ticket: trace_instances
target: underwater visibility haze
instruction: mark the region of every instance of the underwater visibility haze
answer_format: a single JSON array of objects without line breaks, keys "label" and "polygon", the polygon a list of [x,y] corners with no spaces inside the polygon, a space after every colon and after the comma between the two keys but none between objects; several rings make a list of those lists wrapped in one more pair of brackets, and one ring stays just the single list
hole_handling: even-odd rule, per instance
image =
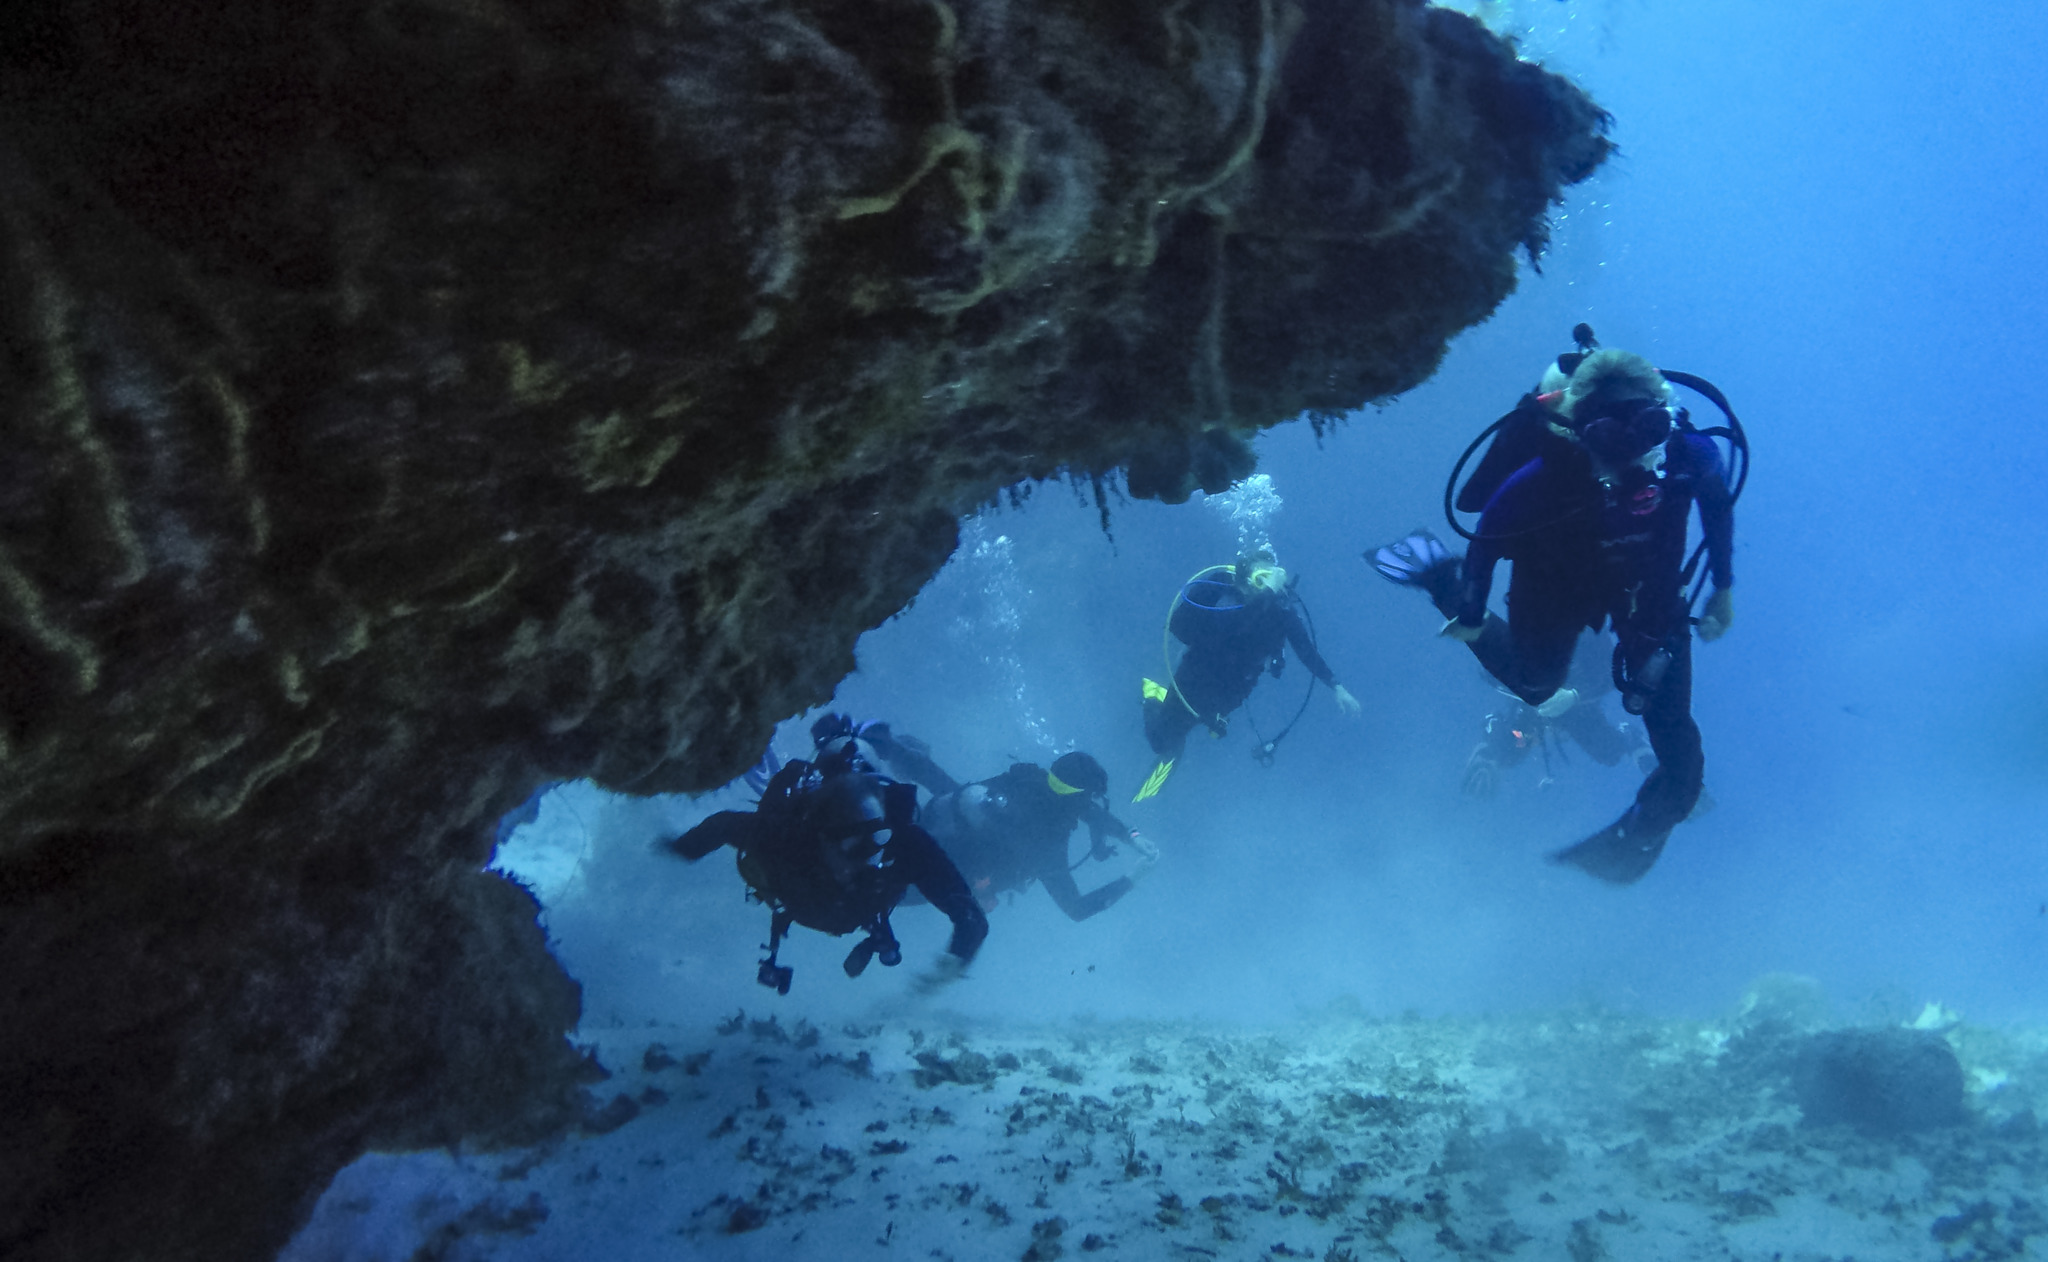
[{"label": "underwater visibility haze", "polygon": [[[1477,11],[1612,112],[1617,155],[1555,210],[1552,241],[1493,317],[1458,337],[1430,382],[1381,407],[1262,434],[1255,477],[1176,506],[1040,482],[966,520],[954,556],[905,611],[866,635],[833,703],[782,725],[779,756],[810,758],[812,721],[833,712],[917,738],[962,782],[1084,750],[1108,773],[1107,810],[1151,845],[1089,858],[1084,828],[1069,852],[1080,891],[1141,876],[1112,906],[1077,922],[1034,884],[993,901],[985,943],[962,977],[943,973],[947,917],[910,903],[893,915],[903,962],[846,976],[847,938],[795,927],[779,950],[789,993],[756,984],[771,912],[752,900],[728,849],[690,864],[661,847],[718,811],[750,810],[759,788],[637,799],[564,783],[507,824],[495,864],[537,892],[554,952],[583,987],[582,1043],[612,1076],[590,1088],[612,1107],[573,1137],[535,1150],[370,1154],[340,1174],[284,1258],[1220,1258],[2048,1258],[2048,756],[2048,424],[2037,368],[2048,359],[2048,146],[2031,105],[2048,85],[2048,11],[2033,5],[1513,0]],[[1444,537],[1443,484],[1464,445],[1534,385],[1583,321],[1601,341],[1717,384],[1745,424],[1755,465],[1735,512],[1734,621],[1723,639],[1693,643],[1693,711],[1704,739],[1705,798],[1640,882],[1614,886],[1545,857],[1611,822],[1643,777],[1633,755],[1607,767],[1558,734],[1467,784],[1490,717],[1521,719],[1424,601],[1375,574],[1366,554],[1420,526]],[[1168,677],[1168,617],[1185,580],[1265,545],[1294,582],[1318,651],[1361,709],[1348,716],[1291,647],[1218,738],[1199,726],[1156,796],[1132,801],[1156,762],[1141,720],[1141,680]],[[1591,688],[1607,725],[1634,724],[1610,689]],[[1719,423],[1707,400],[1686,394],[1696,424]]]}]

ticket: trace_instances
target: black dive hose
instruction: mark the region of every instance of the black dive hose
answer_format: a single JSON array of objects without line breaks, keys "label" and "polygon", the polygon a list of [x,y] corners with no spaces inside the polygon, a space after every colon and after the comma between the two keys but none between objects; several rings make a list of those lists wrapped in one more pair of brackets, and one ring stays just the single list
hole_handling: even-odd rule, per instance
[{"label": "black dive hose", "polygon": [[[1726,439],[1730,445],[1730,510],[1740,497],[1748,479],[1751,463],[1750,447],[1743,427],[1723,393],[1711,383],[1695,375],[1679,371],[1659,369],[1667,380],[1693,390],[1713,403],[1727,418],[1728,424],[1694,431],[1711,439]],[[1681,588],[1691,587],[1686,599],[1688,620],[1693,620],[1692,612],[1703,592],[1708,576],[1697,569],[1708,547],[1703,538],[1695,547],[1681,573]]]},{"label": "black dive hose", "polygon": [[[1481,537],[1477,532],[1468,530],[1457,520],[1455,506],[1455,488],[1465,465],[1480,446],[1520,412],[1519,408],[1489,425],[1471,442],[1455,464],[1446,483],[1443,499],[1445,519],[1456,533],[1468,541],[1477,542]],[[1550,521],[1520,530],[1489,535],[1485,538],[1496,540],[1516,538],[1549,530],[1589,511],[1589,504],[1569,511]]]},{"label": "black dive hose", "polygon": [[1455,488],[1466,464],[1477,450],[1500,429],[1515,414],[1511,412],[1490,424],[1476,436],[1456,461],[1445,486],[1443,497],[1443,507],[1446,521],[1457,534],[1468,541],[1477,541],[1479,537],[1476,532],[1468,530],[1457,520],[1455,506]]},{"label": "black dive hose", "polygon": [[[1247,699],[1246,716],[1255,737],[1260,737],[1261,743],[1253,755],[1254,759],[1270,765],[1278,743],[1288,735],[1304,714],[1311,701],[1317,680],[1310,672],[1307,689],[1296,712],[1273,738],[1266,740],[1261,736]],[[1320,657],[1320,649],[1310,612],[1297,593],[1290,591],[1289,595],[1297,609],[1301,612],[1312,648]]]}]

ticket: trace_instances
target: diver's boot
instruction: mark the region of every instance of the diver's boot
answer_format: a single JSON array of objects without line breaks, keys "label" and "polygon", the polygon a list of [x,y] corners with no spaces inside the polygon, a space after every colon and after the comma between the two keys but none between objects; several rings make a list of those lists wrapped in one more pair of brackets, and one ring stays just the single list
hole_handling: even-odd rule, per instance
[{"label": "diver's boot", "polygon": [[1670,829],[1634,831],[1639,812],[1632,805],[1615,823],[1577,844],[1549,855],[1551,862],[1577,867],[1598,879],[1621,885],[1632,884],[1643,877],[1659,858],[1670,834]]},{"label": "diver's boot", "polygon": [[1416,587],[1426,592],[1440,605],[1456,582],[1460,560],[1430,531],[1418,529],[1402,539],[1366,553],[1365,558],[1382,576],[1399,585]]}]

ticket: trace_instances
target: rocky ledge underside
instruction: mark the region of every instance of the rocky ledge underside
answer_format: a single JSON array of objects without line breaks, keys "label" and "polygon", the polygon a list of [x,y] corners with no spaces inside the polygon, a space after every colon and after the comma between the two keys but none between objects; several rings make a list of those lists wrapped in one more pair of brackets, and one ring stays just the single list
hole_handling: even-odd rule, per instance
[{"label": "rocky ledge underside", "polygon": [[15,1258],[257,1258],[277,1248],[331,1173],[365,1146],[529,1139],[575,1120],[577,987],[549,958],[526,893],[482,872],[494,819],[545,779],[587,776],[624,791],[702,790],[745,767],[779,719],[823,698],[852,664],[855,637],[899,609],[950,553],[957,519],[1019,480],[1056,477],[1173,501],[1245,473],[1256,428],[1390,396],[1426,378],[1451,334],[1485,317],[1514,285],[1516,251],[1541,249],[1547,205],[1607,154],[1599,109],[1462,17],[1405,0],[599,0],[193,0],[18,0],[0,24],[0,945],[8,965],[0,1007],[0,1250]]}]

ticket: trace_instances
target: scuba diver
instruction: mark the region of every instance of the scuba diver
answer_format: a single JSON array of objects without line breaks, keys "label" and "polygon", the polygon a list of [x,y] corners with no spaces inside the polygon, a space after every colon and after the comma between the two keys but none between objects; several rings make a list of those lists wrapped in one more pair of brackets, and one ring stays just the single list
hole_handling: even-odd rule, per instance
[{"label": "scuba diver", "polygon": [[[1313,678],[1294,717],[1272,738],[1262,738],[1254,756],[1269,764],[1277,746],[1305,711],[1316,680],[1328,685],[1341,712],[1350,718],[1359,714],[1360,704],[1336,678],[1318,650],[1304,616],[1307,611],[1285,569],[1278,566],[1269,548],[1228,565],[1212,566],[1196,574],[1178,589],[1162,642],[1170,683],[1165,686],[1147,677],[1143,681],[1144,732],[1158,762],[1134,798],[1137,802],[1158,794],[1183,752],[1188,733],[1199,723],[1220,738],[1227,730],[1228,716],[1246,702],[1263,672],[1278,677],[1284,665],[1283,645],[1290,645]],[[1172,663],[1170,639],[1179,639],[1186,647],[1177,667]]]},{"label": "scuba diver", "polygon": [[[1629,713],[1640,716],[1657,761],[1628,809],[1609,827],[1550,857],[1613,883],[1639,880],[1660,856],[1671,830],[1691,813],[1702,792],[1704,765],[1699,730],[1690,713],[1692,624],[1706,642],[1720,638],[1732,622],[1733,505],[1748,474],[1748,445],[1720,391],[1689,373],[1662,372],[1637,354],[1598,348],[1591,329],[1582,323],[1573,332],[1579,351],[1559,357],[1540,387],[1479,437],[1461,458],[1446,489],[1446,516],[1472,543],[1462,562],[1425,530],[1367,554],[1383,577],[1424,591],[1447,619],[1440,633],[1465,643],[1491,675],[1527,705],[1542,707],[1564,685],[1579,632],[1611,625],[1618,637],[1610,673]],[[1674,381],[1706,396],[1729,417],[1729,427],[1699,431],[1675,402]],[[1465,531],[1451,512],[1451,490],[1466,459],[1491,435],[1494,443],[1456,499],[1457,508],[1481,512],[1477,530]],[[1512,562],[1505,620],[1486,611],[1495,566],[1502,558]],[[1697,504],[1705,539],[1686,559],[1688,519]],[[1727,437],[1741,463],[1731,483],[1715,438]],[[1715,589],[1697,621],[1690,614],[1709,577]],[[1707,571],[1687,594],[1703,553]]]},{"label": "scuba diver", "polygon": [[1489,799],[1494,794],[1503,772],[1524,762],[1532,753],[1540,754],[1545,772],[1539,787],[1546,788],[1553,782],[1553,755],[1562,758],[1567,736],[1599,765],[1614,766],[1633,753],[1639,770],[1647,775],[1657,764],[1640,728],[1627,722],[1611,723],[1604,713],[1596,690],[1607,685],[1608,652],[1596,637],[1582,642],[1572,661],[1568,682],[1540,706],[1531,706],[1506,688],[1497,688],[1508,700],[1507,707],[1487,716],[1482,740],[1473,748],[1465,764],[1461,787],[1467,795]]},{"label": "scuba diver", "polygon": [[[963,785],[938,766],[924,743],[909,735],[896,736],[885,723],[873,722],[856,727],[842,718],[845,729],[869,744],[889,770],[921,785],[935,794],[920,810],[920,821],[945,849],[983,907],[993,909],[998,895],[1039,882],[1068,918],[1081,922],[1109,908],[1132,890],[1157,861],[1157,848],[1107,810],[1108,774],[1093,757],[1077,750],[1058,756],[1049,768],[1019,762],[998,776]],[[1111,839],[1127,841],[1140,856],[1130,871],[1083,895],[1068,857],[1070,833],[1085,823],[1091,838],[1088,860],[1105,861],[1117,855]]]},{"label": "scuba diver", "polygon": [[794,972],[778,963],[779,944],[795,923],[835,936],[860,931],[865,935],[843,962],[847,976],[858,977],[873,958],[890,968],[901,962],[901,951],[890,925],[890,914],[912,887],[948,916],[954,928],[941,974],[956,974],[971,960],[987,934],[987,919],[962,876],[935,839],[916,822],[916,786],[882,777],[866,761],[851,734],[821,722],[812,731],[818,747],[813,760],[781,763],[771,751],[749,779],[763,793],[755,811],[718,811],[662,848],[693,862],[728,844],[737,851],[737,865],[752,898],[772,908],[771,933],[756,979],[786,995]]}]

